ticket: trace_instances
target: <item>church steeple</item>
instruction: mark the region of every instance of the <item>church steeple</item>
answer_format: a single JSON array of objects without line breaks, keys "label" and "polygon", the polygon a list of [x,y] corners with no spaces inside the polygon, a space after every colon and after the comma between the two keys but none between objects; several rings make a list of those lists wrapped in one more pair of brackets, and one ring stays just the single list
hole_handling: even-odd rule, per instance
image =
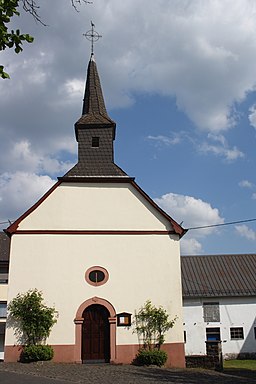
[{"label": "church steeple", "polygon": [[88,65],[87,74],[87,79],[84,98],[83,103],[82,115],[94,113],[101,115],[107,119],[109,119],[106,109],[102,91],[99,77],[95,60],[94,59],[94,55],[92,54]]},{"label": "church steeple", "polygon": [[90,128],[95,125],[103,127],[113,127],[113,140],[115,137],[115,129],[116,125],[114,121],[109,117],[106,109],[102,90],[97,68],[94,58],[92,54],[88,65],[87,74],[86,84],[83,102],[82,115],[80,119],[76,122],[75,127],[76,137],[78,142],[78,129],[86,129]]},{"label": "church steeple", "polygon": [[88,66],[86,83],[82,111],[82,115],[75,124],[75,133],[78,144],[78,162],[63,178],[78,177],[118,177],[123,176],[127,177],[126,173],[117,166],[114,162],[114,151],[113,144],[115,137],[116,123],[109,117],[106,109],[101,85],[96,63],[92,53]]}]

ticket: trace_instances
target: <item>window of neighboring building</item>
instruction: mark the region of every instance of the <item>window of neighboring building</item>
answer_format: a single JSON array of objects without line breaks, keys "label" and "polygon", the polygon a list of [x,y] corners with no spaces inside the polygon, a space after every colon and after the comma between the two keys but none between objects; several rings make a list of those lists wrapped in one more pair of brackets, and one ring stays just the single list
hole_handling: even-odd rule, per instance
[{"label": "window of neighboring building", "polygon": [[230,328],[230,339],[233,340],[243,340],[244,338],[244,336],[243,327],[234,327]]},{"label": "window of neighboring building", "polygon": [[100,138],[98,137],[92,137],[92,147],[99,147],[99,142]]},{"label": "window of neighboring building", "polygon": [[209,341],[220,341],[221,338],[220,333],[220,328],[206,328],[206,340]]},{"label": "window of neighboring building", "polygon": [[185,330],[184,332],[184,343],[186,343],[187,339],[187,335]]},{"label": "window of neighboring building", "polygon": [[219,303],[217,302],[207,302],[203,303],[203,310],[204,322],[220,322],[220,318]]},{"label": "window of neighboring building", "polygon": [[106,283],[109,277],[107,270],[105,268],[97,266],[95,266],[88,269],[85,274],[85,279],[89,284],[94,286],[98,286],[102,285]]},{"label": "window of neighboring building", "polygon": [[0,262],[0,284],[4,284],[8,283],[8,265],[4,264],[2,266]]},{"label": "window of neighboring building", "polygon": [[7,302],[0,302],[0,318],[6,318],[7,316]]}]

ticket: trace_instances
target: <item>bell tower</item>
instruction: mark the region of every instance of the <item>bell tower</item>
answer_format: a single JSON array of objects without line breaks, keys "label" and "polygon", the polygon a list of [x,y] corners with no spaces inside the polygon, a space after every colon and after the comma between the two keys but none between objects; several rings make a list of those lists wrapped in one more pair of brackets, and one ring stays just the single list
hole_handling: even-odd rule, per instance
[{"label": "bell tower", "polygon": [[[86,83],[82,111],[82,115],[75,124],[75,133],[78,144],[78,162],[63,178],[78,177],[100,177],[127,176],[125,172],[118,167],[114,162],[114,144],[116,128],[116,124],[108,115],[105,105],[102,89],[93,51],[93,43],[90,60],[88,66]],[[94,25],[92,23],[92,30],[87,32],[85,35],[90,37],[92,42],[94,36],[99,37],[93,29]]]}]

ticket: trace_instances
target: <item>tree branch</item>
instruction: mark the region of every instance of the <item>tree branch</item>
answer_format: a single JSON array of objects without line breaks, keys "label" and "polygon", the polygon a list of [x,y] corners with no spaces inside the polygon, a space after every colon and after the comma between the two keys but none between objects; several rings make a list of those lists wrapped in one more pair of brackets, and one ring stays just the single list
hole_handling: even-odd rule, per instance
[{"label": "tree branch", "polygon": [[79,12],[78,7],[77,9],[77,5],[81,5],[82,2],[86,4],[92,4],[92,1],[82,0],[71,0],[71,4],[76,11]]},{"label": "tree branch", "polygon": [[38,12],[38,11],[40,8],[39,4],[38,6],[35,0],[22,0],[23,5],[23,9],[27,12],[31,14],[37,22],[38,22],[44,26],[46,26],[46,24],[42,21],[40,16]]}]

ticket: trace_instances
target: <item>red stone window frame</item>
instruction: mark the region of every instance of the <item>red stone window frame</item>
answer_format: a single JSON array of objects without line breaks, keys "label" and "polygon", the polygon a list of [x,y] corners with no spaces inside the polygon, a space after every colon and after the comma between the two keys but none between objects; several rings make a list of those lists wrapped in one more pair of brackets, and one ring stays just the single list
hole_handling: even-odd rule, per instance
[{"label": "red stone window frame", "polygon": [[[85,273],[85,279],[87,283],[93,286],[100,286],[104,284],[108,281],[109,277],[108,271],[104,268],[99,266],[92,266],[94,267],[90,267]],[[91,281],[89,277],[91,272],[93,272],[94,271],[99,271],[103,273],[104,275],[104,279],[98,282]]]}]

